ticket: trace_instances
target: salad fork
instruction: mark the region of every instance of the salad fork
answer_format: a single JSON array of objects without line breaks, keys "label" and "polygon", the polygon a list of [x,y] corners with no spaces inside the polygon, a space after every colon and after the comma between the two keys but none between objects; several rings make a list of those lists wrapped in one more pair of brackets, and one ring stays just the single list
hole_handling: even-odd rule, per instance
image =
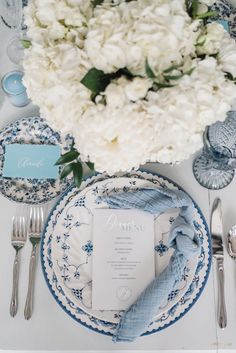
[{"label": "salad fork", "polygon": [[32,317],[33,303],[34,286],[35,280],[35,268],[37,256],[37,249],[41,239],[41,233],[43,229],[44,221],[44,212],[42,207],[33,207],[30,211],[29,237],[29,239],[32,245],[32,249],[30,259],[29,267],[29,271],[28,288],[27,295],[24,312],[24,316],[27,321]]},{"label": "salad fork", "polygon": [[10,314],[13,318],[16,315],[18,307],[18,293],[19,271],[19,267],[20,263],[19,252],[23,247],[26,241],[27,235],[25,218],[22,216],[14,216],[13,219],[13,225],[11,239],[11,243],[13,247],[15,250],[15,255],[13,267],[13,279],[12,294],[10,306]]}]

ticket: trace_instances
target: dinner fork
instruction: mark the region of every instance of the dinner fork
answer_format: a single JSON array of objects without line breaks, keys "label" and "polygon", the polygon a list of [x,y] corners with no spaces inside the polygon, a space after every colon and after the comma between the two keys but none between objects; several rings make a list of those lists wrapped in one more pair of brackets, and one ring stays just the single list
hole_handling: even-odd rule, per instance
[{"label": "dinner fork", "polygon": [[16,315],[18,307],[18,293],[19,271],[19,265],[20,263],[19,252],[23,247],[26,241],[27,234],[25,218],[22,216],[14,216],[12,222],[12,226],[11,243],[12,245],[15,250],[15,255],[13,267],[13,279],[12,294],[10,306],[10,314],[13,318]]},{"label": "dinner fork", "polygon": [[43,229],[44,221],[44,212],[42,207],[32,207],[30,211],[29,237],[29,239],[32,245],[32,249],[30,259],[29,267],[29,271],[28,288],[27,295],[24,312],[24,316],[27,321],[32,317],[33,303],[34,286],[35,280],[35,268],[37,256],[37,249],[40,242],[41,237],[41,233]]}]

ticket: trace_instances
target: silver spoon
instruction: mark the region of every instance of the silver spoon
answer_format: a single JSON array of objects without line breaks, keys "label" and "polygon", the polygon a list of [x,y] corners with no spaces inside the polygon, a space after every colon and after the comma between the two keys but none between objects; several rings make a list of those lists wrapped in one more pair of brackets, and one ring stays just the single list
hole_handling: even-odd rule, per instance
[{"label": "silver spoon", "polygon": [[234,225],[234,227],[233,225],[229,231],[228,236],[228,251],[230,256],[235,260],[236,260],[236,225]]}]

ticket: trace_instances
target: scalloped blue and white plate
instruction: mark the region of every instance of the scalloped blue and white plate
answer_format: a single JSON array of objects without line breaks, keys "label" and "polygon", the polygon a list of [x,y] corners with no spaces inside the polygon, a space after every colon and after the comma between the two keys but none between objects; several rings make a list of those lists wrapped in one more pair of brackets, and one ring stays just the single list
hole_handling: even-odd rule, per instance
[{"label": "scalloped blue and white plate", "polygon": [[37,116],[35,117],[29,117],[17,120],[4,128],[0,133],[0,193],[12,201],[30,204],[38,204],[48,202],[67,190],[72,183],[72,179],[68,177],[63,180],[45,179],[6,178],[2,177],[2,171],[4,160],[5,145],[17,143],[28,144],[48,144],[53,145],[58,144],[61,148],[61,154],[69,151],[73,138],[68,135],[64,137],[60,136],[60,134],[49,127],[45,120]]},{"label": "scalloped blue and white plate", "polygon": [[[92,231],[92,225],[93,209],[98,208],[107,208],[106,204],[96,202],[97,197],[101,195],[119,192],[127,192],[144,187],[179,188],[173,182],[163,177],[149,173],[140,171],[119,177],[108,178],[103,175],[98,175],[84,181],[79,192],[74,186],[65,194],[51,212],[46,225],[42,240],[41,255],[43,271],[48,285],[53,295],[62,308],[73,318],[84,325],[101,333],[112,335],[123,312],[111,311],[95,311],[91,309],[92,285],[92,258],[93,254]],[[184,315],[191,307],[199,296],[207,280],[211,261],[210,239],[206,223],[199,208],[195,205],[193,225],[198,233],[202,242],[201,254],[198,259],[189,261],[186,266],[181,283],[171,292],[168,299],[156,316],[145,334],[153,333],[168,326]],[[156,216],[155,227],[155,252],[156,276],[165,268],[173,251],[167,247],[167,243],[170,226],[177,214],[176,209],[171,212]]]}]

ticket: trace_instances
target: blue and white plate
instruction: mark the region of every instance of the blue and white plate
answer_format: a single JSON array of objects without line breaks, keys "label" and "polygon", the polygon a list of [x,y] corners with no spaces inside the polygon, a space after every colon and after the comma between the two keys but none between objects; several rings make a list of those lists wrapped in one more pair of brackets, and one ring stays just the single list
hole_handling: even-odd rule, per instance
[{"label": "blue and white plate", "polygon": [[72,183],[72,178],[67,178],[62,181],[58,179],[57,180],[51,179],[40,179],[10,178],[2,178],[2,171],[4,160],[5,145],[10,144],[18,143],[27,144],[58,144],[61,148],[61,153],[64,153],[69,150],[72,143],[72,137],[68,135],[63,137],[58,133],[53,130],[47,125],[46,121],[39,117],[28,117],[16,121],[4,128],[0,133],[0,193],[9,199],[13,201],[30,204],[38,204],[48,202],[66,190]]},{"label": "blue and white plate", "polygon": [[229,31],[231,36],[235,39],[236,39],[236,8],[226,0],[218,0],[210,9],[217,12],[217,16],[213,18],[210,18],[209,21],[210,22],[221,19],[228,21],[229,27]]},{"label": "blue and white plate", "polygon": [[[92,285],[92,259],[93,255],[92,226],[93,209],[98,208],[107,208],[107,204],[96,202],[98,196],[121,192],[127,192],[144,187],[179,188],[173,182],[163,177],[145,172],[138,171],[121,177],[115,177],[109,178],[103,175],[98,175],[84,181],[79,192],[74,186],[67,192],[53,209],[46,224],[42,240],[41,255],[43,271],[48,285],[53,295],[62,308],[73,318],[84,325],[101,333],[112,335],[123,312],[113,311],[95,311],[91,309]],[[184,315],[196,301],[203,289],[207,279],[211,262],[210,239],[206,223],[199,208],[195,205],[193,225],[198,233],[202,242],[201,254],[198,259],[189,261],[185,269],[181,283],[171,292],[167,301],[162,307],[144,334],[150,334],[168,326]],[[156,276],[166,267],[173,251],[167,247],[167,243],[170,227],[177,214],[176,209],[168,213],[156,216],[155,229],[155,252]]]}]

